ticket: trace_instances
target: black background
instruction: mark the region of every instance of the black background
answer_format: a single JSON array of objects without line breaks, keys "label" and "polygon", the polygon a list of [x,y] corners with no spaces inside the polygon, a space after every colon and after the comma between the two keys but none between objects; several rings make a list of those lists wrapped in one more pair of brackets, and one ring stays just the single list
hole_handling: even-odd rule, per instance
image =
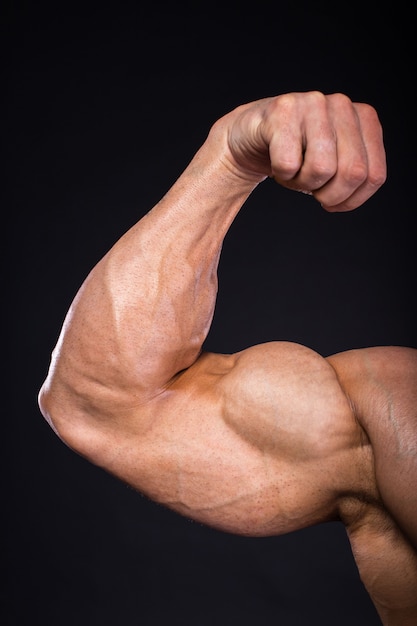
[{"label": "black background", "polygon": [[417,347],[415,261],[415,121],[411,55],[411,17],[400,3],[384,7],[379,3],[248,3],[132,3],[94,4],[15,2],[2,6],[6,110],[2,132],[6,149],[3,226],[6,346],[3,427],[3,565],[7,581],[2,586],[3,626],[315,626],[377,626],[380,622],[360,581],[342,525],[333,522],[281,537],[250,539],[223,534],[187,520],[150,502],[67,449],[46,425],[37,408],[37,395],[66,311],[87,272],[119,236],[159,200],[186,165],[216,119],[242,102],[289,91],[340,91],[376,106],[384,127],[388,164],[388,182],[365,206],[350,214],[329,215],[311,198],[282,189],[268,180],[251,196],[227,235],[220,263],[220,292],[214,321],[206,346],[210,351],[231,352],[262,341],[281,339],[300,342],[324,355],[360,346],[397,344]]}]

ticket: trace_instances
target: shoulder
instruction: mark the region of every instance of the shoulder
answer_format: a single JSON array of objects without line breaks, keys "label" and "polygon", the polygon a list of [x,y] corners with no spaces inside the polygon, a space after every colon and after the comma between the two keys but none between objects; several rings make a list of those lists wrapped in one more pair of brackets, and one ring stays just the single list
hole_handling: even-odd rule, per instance
[{"label": "shoulder", "polygon": [[365,377],[365,379],[383,379],[389,382],[391,381],[398,385],[402,380],[404,385],[416,381],[417,373],[417,348],[401,346],[376,346],[349,350],[329,356],[327,359],[340,374],[345,379],[361,377]]},{"label": "shoulder", "polygon": [[374,422],[376,413],[381,418],[381,413],[390,413],[390,419],[379,423],[378,427],[381,431],[385,421],[393,423],[401,415],[401,424],[397,424],[401,430],[405,428],[404,435],[409,436],[410,430],[416,433],[417,423],[417,349],[409,347],[395,346],[377,346],[373,347],[351,350],[333,355],[327,359],[334,369],[345,392],[349,397],[358,418],[365,429],[372,431],[376,430]]},{"label": "shoulder", "polygon": [[375,459],[375,473],[379,491],[386,507],[397,523],[413,544],[417,547],[417,493],[415,489],[417,482],[417,350],[413,348],[390,346],[358,349],[328,357],[354,409],[356,417],[369,438]]}]

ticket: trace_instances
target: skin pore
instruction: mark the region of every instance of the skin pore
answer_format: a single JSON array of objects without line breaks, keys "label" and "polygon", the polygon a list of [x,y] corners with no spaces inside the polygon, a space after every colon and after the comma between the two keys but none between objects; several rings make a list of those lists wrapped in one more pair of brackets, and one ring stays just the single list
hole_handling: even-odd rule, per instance
[{"label": "skin pore", "polygon": [[201,351],[211,323],[217,294],[217,268],[224,237],[249,195],[268,177],[291,189],[308,191],[329,211],[353,211],[381,187],[386,175],[382,130],[375,110],[367,104],[353,103],[345,95],[312,92],[281,95],[240,106],[214,123],[203,145],[165,197],[117,241],[90,273],[77,294],[66,317],[39,400],[41,411],[60,438],[71,448],[149,497],[181,514],[224,531],[252,536],[282,534],[329,520],[340,520],[345,524],[359,571],[385,626],[412,626],[417,618],[417,510],[413,489],[417,476],[417,350],[404,347],[376,347],[342,353],[326,359],[306,347],[289,342],[269,342],[232,354],[214,354]]}]

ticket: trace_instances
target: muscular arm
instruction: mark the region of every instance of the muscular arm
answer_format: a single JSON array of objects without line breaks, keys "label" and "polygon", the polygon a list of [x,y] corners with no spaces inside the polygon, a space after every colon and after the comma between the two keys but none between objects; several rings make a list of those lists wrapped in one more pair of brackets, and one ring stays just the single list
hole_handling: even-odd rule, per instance
[{"label": "muscular arm", "polygon": [[160,393],[178,373],[196,361],[210,326],[216,297],[216,270],[223,239],[237,212],[255,187],[269,175],[285,186],[311,191],[328,210],[350,210],[364,202],[382,183],[385,177],[385,162],[381,131],[375,111],[367,105],[354,104],[340,94],[329,96],[314,92],[305,94],[291,94],[263,100],[240,107],[220,120],[213,126],[205,143],[173,187],[151,211],[123,236],[92,271],[77,295],[65,321],[40,398],[41,410],[56,428],[77,427],[81,414],[88,420],[118,420],[118,415]]},{"label": "muscular arm", "polygon": [[238,108],[215,123],[201,148],[164,198],[119,240],[90,273],[75,298],[65,320],[39,400],[42,413],[61,438],[75,450],[144,493],[183,514],[228,531],[256,535],[286,532],[328,519],[357,519],[349,507],[344,507],[346,493],[379,502],[379,494],[373,478],[373,455],[367,430],[360,426],[339,378],[337,363],[327,362],[307,348],[285,343],[264,344],[235,355],[202,354],[202,345],[210,327],[217,291],[217,266],[225,234],[250,193],[269,175],[286,187],[311,192],[326,210],[341,211],[355,209],[380,187],[385,178],[385,160],[381,129],[375,111],[367,105],[355,104],[339,93],[328,97],[316,92],[267,98]]}]

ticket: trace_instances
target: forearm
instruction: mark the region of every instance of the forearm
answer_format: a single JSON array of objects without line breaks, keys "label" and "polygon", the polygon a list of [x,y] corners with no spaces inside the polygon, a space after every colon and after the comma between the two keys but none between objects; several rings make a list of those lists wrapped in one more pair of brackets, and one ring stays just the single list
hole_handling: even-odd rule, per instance
[{"label": "forearm", "polygon": [[[191,365],[198,355],[211,323],[217,291],[217,265],[224,237],[236,214],[256,184],[246,182],[225,166],[222,159],[224,152],[221,142],[210,136],[182,175],[162,200],[121,238],[91,272],[76,297],[66,320],[54,358],[54,378],[66,379],[66,384],[79,388],[83,396],[87,388],[86,381],[100,381],[101,388],[132,388],[141,398],[157,393],[179,371]],[[91,387],[97,403],[97,387]]]},{"label": "forearm", "polygon": [[100,281],[108,286],[112,308],[111,331],[122,354],[131,358],[131,367],[140,368],[140,382],[147,388],[155,388],[165,384],[179,371],[191,365],[199,354],[212,320],[217,292],[217,269],[222,244],[228,228],[247,197],[249,190],[234,182],[225,172],[220,162],[204,162],[204,148],[170,191],[152,211],[123,237],[109,253],[98,270]]}]

